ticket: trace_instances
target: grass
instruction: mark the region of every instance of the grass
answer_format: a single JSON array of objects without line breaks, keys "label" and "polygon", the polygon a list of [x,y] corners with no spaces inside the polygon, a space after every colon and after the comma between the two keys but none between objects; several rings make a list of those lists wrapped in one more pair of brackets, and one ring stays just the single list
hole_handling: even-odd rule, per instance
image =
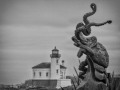
[{"label": "grass", "polygon": [[110,83],[109,88],[109,90],[120,90],[120,77],[115,77],[114,72],[115,71],[113,71]]},{"label": "grass", "polygon": [[[78,75],[76,68],[74,68],[76,73],[76,76],[73,75],[73,78],[75,78],[71,80],[72,82],[72,86],[64,87],[59,88],[61,89],[33,89],[36,90],[77,90],[77,86],[80,84],[80,80],[77,75]],[[109,89],[107,90],[120,90],[120,77],[116,77],[114,73],[114,70],[113,73],[111,75],[111,79],[109,85]],[[11,88],[13,89],[9,88],[3,88],[5,89],[1,88],[0,90],[26,90],[24,89],[15,89]],[[79,84],[78,82],[79,80]],[[33,90],[32,88],[31,90]]]}]

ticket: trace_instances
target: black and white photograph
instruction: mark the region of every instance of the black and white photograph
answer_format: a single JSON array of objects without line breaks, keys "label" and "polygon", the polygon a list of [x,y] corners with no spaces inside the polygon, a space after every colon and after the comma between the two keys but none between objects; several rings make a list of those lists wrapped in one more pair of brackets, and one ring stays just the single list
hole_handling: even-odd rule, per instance
[{"label": "black and white photograph", "polygon": [[0,0],[0,90],[120,90],[120,0]]}]

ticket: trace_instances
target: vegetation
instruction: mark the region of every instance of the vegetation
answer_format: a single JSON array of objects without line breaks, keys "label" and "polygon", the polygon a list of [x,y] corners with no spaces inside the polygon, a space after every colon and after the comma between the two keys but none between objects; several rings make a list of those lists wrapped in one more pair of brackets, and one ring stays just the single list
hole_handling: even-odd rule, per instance
[{"label": "vegetation", "polygon": [[[76,73],[76,75],[71,76],[67,76],[67,78],[71,79],[72,86],[64,87],[59,88],[61,89],[56,89],[54,88],[55,89],[50,88],[52,89],[48,88],[50,89],[46,88],[32,88],[26,90],[30,90],[77,90],[77,86],[79,85],[81,81],[78,77],[78,73],[75,67],[74,68],[74,69]],[[114,72],[113,72],[110,79],[109,88],[108,90],[120,90],[120,76],[118,75],[119,76],[115,76]],[[23,88],[18,88],[8,87],[7,85],[7,87],[3,85],[1,87],[0,85],[0,90],[25,90],[27,89]]]},{"label": "vegetation", "polygon": [[110,83],[109,88],[109,90],[120,90],[120,77],[115,77],[114,72],[115,71],[113,71]]},{"label": "vegetation", "polygon": [[[109,89],[107,90],[120,90],[120,76],[118,75],[119,76],[115,76],[114,71],[113,72],[111,76],[111,78],[109,84]],[[78,84],[78,80],[80,83],[80,79],[78,78],[78,74],[75,68],[74,68],[77,75],[75,78],[74,74],[72,78],[71,76],[72,86],[70,87],[71,86],[63,88],[62,89],[62,86],[60,90],[76,90],[77,86],[81,83]]]}]

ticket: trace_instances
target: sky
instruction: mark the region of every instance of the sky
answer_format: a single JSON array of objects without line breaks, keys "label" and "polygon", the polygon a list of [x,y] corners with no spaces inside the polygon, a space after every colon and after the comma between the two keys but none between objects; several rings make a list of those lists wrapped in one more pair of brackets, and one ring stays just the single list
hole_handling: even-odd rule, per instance
[{"label": "sky", "polygon": [[[56,46],[58,50],[59,48],[59,54],[60,52],[61,56],[60,60],[65,60],[65,64],[67,67],[67,75],[71,75],[75,74],[74,67],[78,68],[79,64],[77,56],[77,51],[78,53],[79,48],[75,47],[71,38],[74,34],[75,26],[76,28],[77,23],[82,22],[83,22],[82,18],[84,14],[91,11],[90,4],[92,3],[96,3],[97,7],[97,11],[93,16],[89,17],[90,22],[103,22],[107,20],[112,20],[113,22],[112,24],[108,25],[109,24],[99,27],[92,27],[92,32],[90,36],[97,36],[98,42],[102,43],[106,48],[109,54],[109,65],[107,69],[108,72],[115,72],[115,74],[119,74],[120,72],[120,39],[119,41],[120,35],[120,17],[119,19],[120,14],[119,3],[120,5],[120,0],[0,0],[0,84],[12,84],[23,83],[24,81],[32,78],[32,67],[42,62],[49,62],[51,61],[50,54],[52,53],[51,50]],[[79,60],[83,61],[85,59],[85,55]]]}]

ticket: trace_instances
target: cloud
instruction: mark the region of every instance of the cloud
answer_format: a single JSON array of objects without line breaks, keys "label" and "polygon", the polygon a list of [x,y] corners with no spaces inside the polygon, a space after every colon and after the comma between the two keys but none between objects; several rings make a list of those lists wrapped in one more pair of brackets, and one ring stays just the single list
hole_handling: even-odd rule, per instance
[{"label": "cloud", "polygon": [[[92,2],[82,0],[82,1],[47,1],[41,1],[35,0],[34,2],[30,0],[28,1],[17,1],[13,0],[9,1],[9,4],[6,0],[4,1],[2,0],[1,8],[3,8],[0,10],[1,14],[1,18],[0,16],[1,22],[1,24],[23,25],[27,26],[26,25],[48,26],[57,27],[67,27],[71,25],[75,24],[81,21],[82,21],[82,16],[86,13],[91,11],[90,7],[90,3]],[[103,20],[108,18],[105,16],[109,16],[107,17],[117,20],[116,15],[117,11],[113,12],[115,8],[112,4],[110,7],[110,5],[106,3],[101,6],[100,2],[97,1],[96,3],[99,8],[95,15],[91,17],[92,20],[90,21],[95,21],[100,22],[103,18]],[[99,16],[101,14],[101,17]],[[105,13],[103,14],[100,13]],[[81,4],[82,2],[82,6]],[[108,7],[110,8],[107,8]],[[104,8],[106,9],[103,9]],[[114,9],[111,9],[112,8]]]}]

